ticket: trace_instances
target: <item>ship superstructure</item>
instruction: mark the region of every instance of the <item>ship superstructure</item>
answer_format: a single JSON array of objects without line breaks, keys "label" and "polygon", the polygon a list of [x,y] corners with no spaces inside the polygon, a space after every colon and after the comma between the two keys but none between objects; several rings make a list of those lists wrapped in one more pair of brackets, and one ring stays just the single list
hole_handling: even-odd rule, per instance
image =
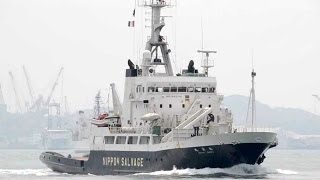
[{"label": "ship superstructure", "polygon": [[[213,66],[213,62],[210,58],[210,54],[217,51],[211,51],[199,50],[206,56],[202,61],[203,72],[194,67],[194,61],[190,61],[188,67],[180,74],[174,75],[170,59],[170,50],[166,41],[160,33],[165,24],[164,19],[161,15],[161,9],[171,5],[168,1],[160,0],[145,1],[144,6],[151,8],[151,35],[147,42],[142,57],[142,63],[138,66],[134,65],[129,59],[128,63],[129,67],[126,71],[125,88],[123,103],[121,103],[112,83],[114,114],[92,121],[90,143],[90,155],[83,157],[68,157],[52,152],[43,152],[40,157],[41,161],[54,171],[78,174],[123,174],[155,171],[160,170],[169,170],[173,168],[194,168],[217,167],[222,168],[244,163],[250,164],[261,163],[264,158],[264,152],[270,148],[276,145],[276,134],[271,132],[257,132],[252,126],[249,131],[245,128],[237,129],[232,127],[233,119],[231,111],[221,105],[224,96],[217,93],[217,83],[215,77],[209,77],[209,68]],[[164,72],[158,72],[158,66],[164,66]]]}]

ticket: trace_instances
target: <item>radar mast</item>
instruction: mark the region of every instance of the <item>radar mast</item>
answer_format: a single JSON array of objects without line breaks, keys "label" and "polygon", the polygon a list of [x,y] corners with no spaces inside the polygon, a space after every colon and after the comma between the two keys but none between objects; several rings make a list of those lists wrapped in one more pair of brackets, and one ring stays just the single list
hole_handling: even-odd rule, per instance
[{"label": "radar mast", "polygon": [[248,124],[249,113],[250,109],[250,103],[251,105],[251,114],[252,118],[251,121],[251,125],[252,129],[254,128],[254,124],[256,120],[256,111],[255,94],[255,89],[254,87],[255,83],[254,79],[256,75],[256,73],[253,68],[251,73],[252,81],[251,79],[252,86],[250,92],[249,100],[248,104],[248,108],[246,120],[246,124]]},{"label": "radar mast", "polygon": [[209,59],[209,55],[212,53],[217,53],[217,51],[200,50],[199,50],[196,52],[200,53],[205,54],[205,58],[203,58],[201,63],[201,67],[203,67],[205,76],[209,77],[208,76],[208,74],[209,68],[214,67],[213,60],[211,60]]},{"label": "radar mast", "polygon": [[[144,52],[142,65],[143,76],[147,76],[149,73],[149,67],[156,65],[163,65],[165,69],[165,75],[169,76],[173,76],[173,72],[171,62],[169,55],[171,51],[168,46],[166,39],[160,33],[165,24],[164,20],[164,16],[161,16],[161,9],[165,7],[173,7],[172,3],[164,0],[145,0],[139,6],[150,7],[151,9],[151,35],[146,43],[146,47],[145,48],[146,52]],[[159,50],[160,52],[162,57],[160,57]],[[150,73],[154,72],[151,69]]]}]

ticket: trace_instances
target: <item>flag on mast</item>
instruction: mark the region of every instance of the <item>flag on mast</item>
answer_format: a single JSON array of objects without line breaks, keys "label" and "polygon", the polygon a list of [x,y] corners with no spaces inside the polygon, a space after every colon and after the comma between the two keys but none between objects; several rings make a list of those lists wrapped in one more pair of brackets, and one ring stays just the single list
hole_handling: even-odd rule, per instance
[{"label": "flag on mast", "polygon": [[[135,27],[135,22],[133,19],[132,21],[128,21],[128,27]],[[132,14],[133,18],[135,18],[135,7]]]},{"label": "flag on mast", "polygon": [[128,21],[128,27],[134,27],[135,25],[135,21]]}]

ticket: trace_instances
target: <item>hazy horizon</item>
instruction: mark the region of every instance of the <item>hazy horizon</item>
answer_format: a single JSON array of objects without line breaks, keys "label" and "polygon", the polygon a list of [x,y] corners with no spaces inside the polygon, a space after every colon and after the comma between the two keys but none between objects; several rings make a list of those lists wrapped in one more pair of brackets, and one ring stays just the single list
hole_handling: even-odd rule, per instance
[{"label": "hazy horizon", "polygon": [[[298,0],[267,1],[247,0],[242,1],[230,0],[225,1],[199,0],[177,1],[177,7],[165,11],[165,15],[173,15],[174,17],[166,19],[163,35],[168,37],[169,45],[173,52],[171,57],[174,62],[174,72],[177,73],[182,69],[186,68],[190,59],[196,60],[196,67],[200,69],[200,57],[196,51],[201,48],[201,20],[203,25],[204,49],[217,50],[219,54],[215,55],[215,67],[211,69],[210,75],[217,77],[218,85],[218,92],[227,96],[237,94],[248,96],[250,88],[250,79],[252,52],[253,50],[254,67],[257,72],[256,83],[256,99],[273,107],[288,107],[299,108],[316,113],[320,111],[320,103],[315,101],[311,94],[320,94],[320,84],[316,81],[320,74],[318,70],[320,53],[320,27],[319,23],[320,15],[320,2],[315,0],[302,1]],[[144,41],[140,38],[147,36],[149,31],[145,28],[144,11],[140,8],[135,6],[135,1],[131,0],[122,1],[84,0],[1,0],[0,5],[0,81],[6,102],[10,111],[15,111],[15,100],[8,72],[13,71],[22,103],[30,100],[22,68],[22,64],[26,66],[34,89],[36,94],[43,94],[47,96],[60,68],[64,66],[63,83],[63,95],[68,97],[68,103],[71,110],[92,108],[95,94],[99,90],[106,91],[110,83],[115,82],[121,98],[123,95],[125,70],[127,66],[127,58],[137,62],[137,54],[142,52],[144,48]],[[127,28],[127,21],[133,20],[132,12],[136,7],[136,28]],[[55,92],[55,100],[58,101],[62,90],[61,83]]]}]

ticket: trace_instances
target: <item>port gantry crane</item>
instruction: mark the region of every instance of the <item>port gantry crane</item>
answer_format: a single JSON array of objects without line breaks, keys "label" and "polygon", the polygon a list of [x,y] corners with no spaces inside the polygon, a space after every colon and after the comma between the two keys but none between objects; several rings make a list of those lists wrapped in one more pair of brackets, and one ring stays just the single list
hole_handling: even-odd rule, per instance
[{"label": "port gantry crane", "polygon": [[12,84],[13,89],[15,96],[16,102],[17,112],[22,112],[22,108],[19,96],[18,95],[16,83],[12,72],[10,70],[9,74]]},{"label": "port gantry crane", "polygon": [[45,105],[48,106],[49,105],[54,92],[56,87],[57,87],[59,79],[62,73],[64,68],[62,67],[59,72],[57,77],[51,90],[48,97],[47,98],[46,102],[45,100]]},{"label": "port gantry crane", "polygon": [[35,94],[31,84],[30,78],[25,66],[23,64],[23,70],[26,80],[29,93],[31,99],[31,103],[29,104],[34,104],[35,99],[35,95],[33,94]]}]

